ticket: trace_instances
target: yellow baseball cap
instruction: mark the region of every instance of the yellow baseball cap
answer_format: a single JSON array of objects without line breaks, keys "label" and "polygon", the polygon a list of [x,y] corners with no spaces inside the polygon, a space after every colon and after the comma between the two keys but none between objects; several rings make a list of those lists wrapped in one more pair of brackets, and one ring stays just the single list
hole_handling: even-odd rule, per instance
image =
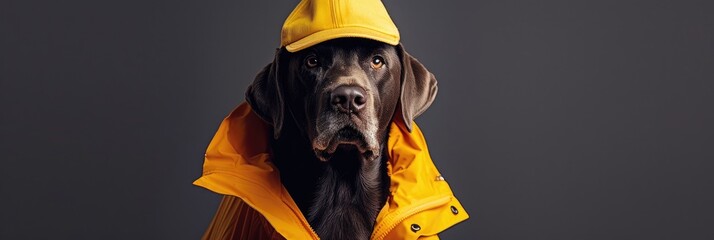
[{"label": "yellow baseball cap", "polygon": [[383,42],[392,45],[398,45],[400,36],[397,28],[389,16],[381,0],[302,0],[287,18],[282,28],[281,35],[281,47],[285,47],[290,52],[296,52],[328,40],[346,37],[357,37],[370,39]]}]

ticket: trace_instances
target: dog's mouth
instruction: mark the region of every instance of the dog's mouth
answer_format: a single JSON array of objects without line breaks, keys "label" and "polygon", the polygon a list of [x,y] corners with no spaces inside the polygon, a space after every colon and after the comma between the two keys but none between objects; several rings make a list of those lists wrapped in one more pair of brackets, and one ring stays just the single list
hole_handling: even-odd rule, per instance
[{"label": "dog's mouth", "polygon": [[351,127],[344,127],[335,133],[328,143],[323,145],[319,144],[314,144],[314,150],[318,158],[322,161],[329,161],[334,158],[351,157],[351,158],[358,157],[368,160],[370,160],[376,157],[376,151],[368,145],[363,134],[357,130]]}]

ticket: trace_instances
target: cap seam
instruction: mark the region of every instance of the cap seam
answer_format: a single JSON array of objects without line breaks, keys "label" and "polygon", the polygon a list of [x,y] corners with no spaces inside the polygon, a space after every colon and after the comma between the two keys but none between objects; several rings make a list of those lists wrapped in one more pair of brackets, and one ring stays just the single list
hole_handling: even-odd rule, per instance
[{"label": "cap seam", "polygon": [[337,5],[335,9],[336,14],[337,18],[337,23],[338,27],[342,27],[343,25],[341,10],[342,10],[342,6],[341,1],[337,0],[335,0],[335,4]]},{"label": "cap seam", "polygon": [[334,28],[338,28],[339,27],[337,23],[337,14],[335,6],[334,1],[330,1],[330,4],[332,16],[332,24]]}]

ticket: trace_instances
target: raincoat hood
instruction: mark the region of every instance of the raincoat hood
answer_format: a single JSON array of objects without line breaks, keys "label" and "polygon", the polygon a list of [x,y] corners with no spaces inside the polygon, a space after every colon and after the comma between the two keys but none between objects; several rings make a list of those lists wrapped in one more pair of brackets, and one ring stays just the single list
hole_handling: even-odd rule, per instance
[{"label": "raincoat hood", "polygon": [[[248,104],[242,103],[224,119],[206,151],[202,176],[193,183],[219,194],[238,197],[249,207],[263,217],[276,232],[286,239],[319,239],[281,182],[278,170],[271,161],[269,141],[272,136],[270,132],[271,127],[264,122],[253,112]],[[425,140],[419,128],[414,123],[411,134],[397,117],[390,125],[388,141],[388,174],[391,180],[390,191],[387,201],[378,214],[371,239],[412,239],[437,238],[436,234],[468,218],[468,215],[454,195],[447,183],[435,167],[429,154]]]}]

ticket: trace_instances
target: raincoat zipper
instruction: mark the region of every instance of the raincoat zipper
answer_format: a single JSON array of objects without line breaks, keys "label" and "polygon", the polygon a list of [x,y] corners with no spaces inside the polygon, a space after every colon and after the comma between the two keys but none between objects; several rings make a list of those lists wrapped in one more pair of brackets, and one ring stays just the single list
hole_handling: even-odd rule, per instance
[{"label": "raincoat zipper", "polygon": [[[309,223],[305,217],[299,209],[298,209],[294,200],[286,199],[285,200],[285,196],[281,196],[281,199],[288,207],[299,220],[303,226],[305,228],[309,229],[309,231],[311,235],[314,240],[318,240],[320,239],[316,232]],[[282,189],[282,193],[280,194],[289,194],[283,184]],[[293,204],[295,204],[295,208],[294,209]]]},{"label": "raincoat zipper", "polygon": [[[299,214],[298,217],[304,226],[308,226],[306,227],[310,229],[310,230],[311,236],[312,234],[313,239],[318,240],[320,239],[316,232],[302,214],[300,212],[300,216]],[[294,211],[292,208],[290,209]]]}]

